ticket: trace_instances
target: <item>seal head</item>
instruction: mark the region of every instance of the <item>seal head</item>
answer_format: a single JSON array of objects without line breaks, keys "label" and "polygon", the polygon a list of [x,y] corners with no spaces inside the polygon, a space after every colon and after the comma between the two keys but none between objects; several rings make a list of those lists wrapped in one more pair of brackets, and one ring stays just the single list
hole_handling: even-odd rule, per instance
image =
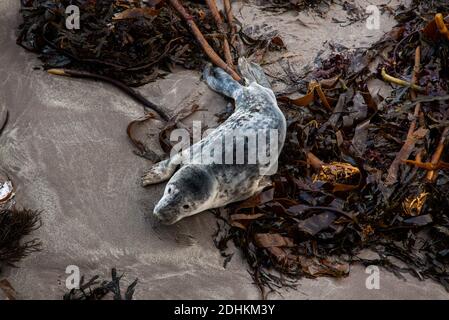
[{"label": "seal head", "polygon": [[164,193],[161,199],[154,209],[153,213],[163,224],[172,224],[184,218],[203,211],[207,208],[212,199],[215,186],[214,180],[207,170],[205,166],[186,165],[176,172],[166,186]]}]

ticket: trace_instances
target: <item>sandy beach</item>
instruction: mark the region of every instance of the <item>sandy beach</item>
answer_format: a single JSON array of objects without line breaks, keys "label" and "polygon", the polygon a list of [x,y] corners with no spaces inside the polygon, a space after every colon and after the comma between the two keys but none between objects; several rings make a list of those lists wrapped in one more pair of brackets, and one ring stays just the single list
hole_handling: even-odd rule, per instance
[{"label": "sandy beach", "polygon": [[[143,107],[109,84],[92,81],[51,76],[41,70],[34,70],[42,64],[35,55],[16,45],[17,27],[20,22],[19,1],[3,0],[0,4],[0,103],[10,111],[9,123],[0,137],[0,166],[9,173],[16,187],[16,200],[21,206],[42,210],[43,225],[34,235],[43,241],[43,250],[23,260],[17,268],[6,268],[0,276],[8,279],[17,291],[19,299],[61,299],[66,290],[65,283],[67,266],[76,265],[87,278],[98,274],[108,279],[112,266],[125,273],[124,284],[139,278],[135,299],[257,299],[260,295],[238,251],[225,269],[219,250],[215,248],[212,236],[216,229],[215,217],[207,212],[185,219],[173,226],[163,226],[151,217],[152,209],[162,195],[164,184],[144,188],[140,187],[140,176],[152,163],[134,154],[134,148],[126,136],[126,124],[143,115]],[[394,19],[387,13],[382,16],[381,30],[368,30],[362,22],[345,27],[331,21],[332,17],[345,20],[346,12],[338,5],[332,5],[332,12],[323,19],[314,13],[292,12],[277,14],[262,10],[251,1],[236,1],[233,5],[236,18],[246,27],[268,25],[271,29],[278,30],[287,47],[286,51],[269,53],[264,67],[270,75],[280,75],[287,66],[298,72],[313,62],[318,53],[326,55],[329,41],[351,48],[366,46],[378,39],[395,25]],[[447,299],[449,295],[443,287],[431,281],[421,282],[413,277],[404,282],[387,271],[381,271],[380,290],[366,290],[365,282],[368,275],[362,267],[352,267],[349,277],[337,280],[326,278],[300,280],[297,290],[282,291],[270,297],[276,299]],[[195,103],[202,109],[183,121],[187,127],[196,119],[209,127],[216,126],[216,114],[226,109],[226,101],[221,96],[211,91],[196,72],[180,69],[164,78],[138,88],[143,95],[170,113]],[[383,4],[386,0],[367,1],[356,0],[362,7],[370,3]],[[275,90],[283,90],[281,83],[275,83]],[[156,126],[148,133],[158,133]],[[156,138],[154,150],[159,148]]]}]

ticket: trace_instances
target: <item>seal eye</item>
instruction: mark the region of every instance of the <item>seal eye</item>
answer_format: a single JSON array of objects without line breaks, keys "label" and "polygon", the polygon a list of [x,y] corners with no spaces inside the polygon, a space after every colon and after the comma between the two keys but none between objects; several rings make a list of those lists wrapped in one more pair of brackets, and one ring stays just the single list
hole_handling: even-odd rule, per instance
[{"label": "seal eye", "polygon": [[185,209],[189,209],[189,205],[185,204],[187,205],[183,205],[184,210]]},{"label": "seal eye", "polygon": [[168,191],[169,195],[171,192],[171,188],[169,187],[167,191]]}]

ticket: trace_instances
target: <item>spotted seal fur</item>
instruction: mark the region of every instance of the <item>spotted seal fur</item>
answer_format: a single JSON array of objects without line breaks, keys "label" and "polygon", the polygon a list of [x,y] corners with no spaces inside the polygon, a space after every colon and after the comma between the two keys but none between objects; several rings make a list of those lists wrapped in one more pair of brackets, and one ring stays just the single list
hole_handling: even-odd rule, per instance
[{"label": "spotted seal fur", "polygon": [[[209,65],[204,70],[203,77],[211,89],[235,100],[235,110],[229,118],[204,138],[187,149],[169,158],[154,165],[142,176],[142,185],[146,186],[169,180],[162,197],[155,207],[153,213],[162,223],[173,224],[181,219],[204,211],[209,209],[221,207],[231,203],[247,199],[263,189],[271,183],[269,175],[261,174],[261,168],[270,173],[273,168],[277,168],[277,159],[284,143],[286,131],[286,121],[282,111],[278,108],[275,96],[263,71],[257,64],[251,63],[244,59],[239,59],[239,69],[245,80],[246,86],[241,85],[220,68],[214,68]],[[244,134],[248,131],[268,134],[268,130],[274,130],[278,133],[275,139],[277,146],[275,154],[271,155],[275,161],[262,164],[258,159],[253,163],[249,161],[248,155],[255,152],[254,145],[250,146],[246,139],[244,145],[245,162],[237,165],[236,158],[236,146],[232,143],[225,143],[225,135],[236,130]],[[222,158],[230,154],[233,158],[232,165],[228,162],[203,164],[200,160],[202,150],[210,150],[212,146],[222,145]]]}]

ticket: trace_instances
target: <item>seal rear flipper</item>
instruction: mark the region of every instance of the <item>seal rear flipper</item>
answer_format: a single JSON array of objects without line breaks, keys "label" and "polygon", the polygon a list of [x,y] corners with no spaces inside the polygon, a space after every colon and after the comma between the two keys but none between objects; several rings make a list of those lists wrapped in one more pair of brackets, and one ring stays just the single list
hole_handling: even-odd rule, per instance
[{"label": "seal rear flipper", "polygon": [[203,72],[203,77],[206,82],[211,89],[226,96],[230,98],[236,98],[236,97],[243,87],[236,81],[227,73],[222,69],[217,67],[213,67],[209,62],[206,66]]},{"label": "seal rear flipper", "polygon": [[143,175],[141,180],[142,186],[146,186],[163,182],[169,179],[173,175],[177,168],[178,164],[170,158],[170,159],[165,160],[155,164]]},{"label": "seal rear flipper", "polygon": [[248,85],[255,82],[264,87],[271,89],[271,85],[262,68],[258,64],[248,61],[245,57],[240,57],[238,61],[238,68],[241,75],[249,82]]}]

